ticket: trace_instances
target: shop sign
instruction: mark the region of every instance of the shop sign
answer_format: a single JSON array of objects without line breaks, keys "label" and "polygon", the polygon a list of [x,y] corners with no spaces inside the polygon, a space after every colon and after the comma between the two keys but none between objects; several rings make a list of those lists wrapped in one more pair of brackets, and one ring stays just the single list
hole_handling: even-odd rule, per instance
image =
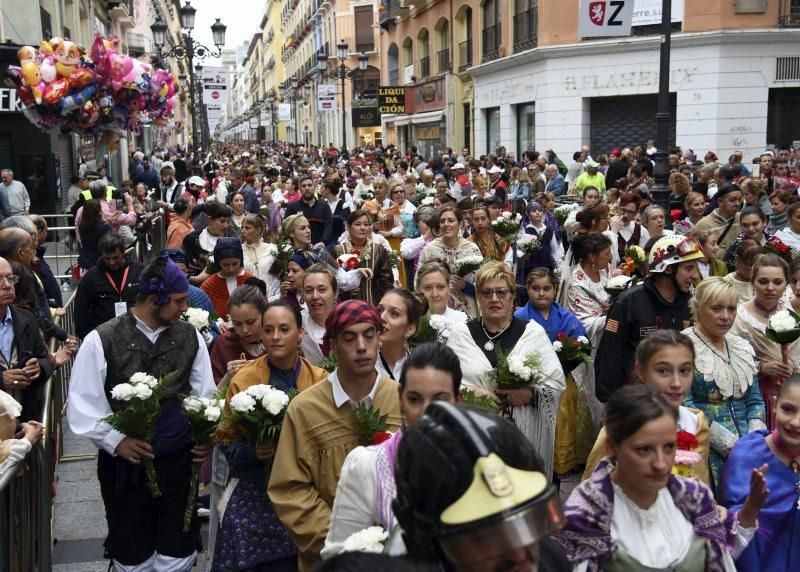
[{"label": "shop sign", "polygon": [[631,32],[632,17],[634,6],[634,0],[581,0],[579,19],[579,36],[583,38],[623,36],[629,36]]},{"label": "shop sign", "polygon": [[417,140],[440,140],[440,126],[431,126],[429,127],[417,127]]},{"label": "shop sign", "polygon": [[401,114],[406,113],[405,100],[405,96],[406,92],[405,87],[379,87],[378,96],[378,109],[380,114]]},{"label": "shop sign", "polygon": [[337,109],[336,98],[337,89],[335,84],[320,84],[318,87],[318,111],[334,111]]},{"label": "shop sign", "polygon": [[16,89],[12,88],[0,88],[0,112],[16,112],[21,111],[21,106],[16,94]]},{"label": "shop sign", "polygon": [[374,127],[382,125],[379,111],[377,107],[373,107],[369,108],[352,108],[352,123],[353,127]]},{"label": "shop sign", "polygon": [[[632,26],[643,26],[648,25],[661,24],[662,16],[662,0],[635,0],[632,18]],[[683,21],[684,2],[677,1],[672,3],[671,8],[671,22],[676,23]]]},{"label": "shop sign", "polygon": [[431,81],[419,84],[414,88],[414,112],[434,111],[444,109],[445,107],[445,85],[444,78],[438,78]]}]

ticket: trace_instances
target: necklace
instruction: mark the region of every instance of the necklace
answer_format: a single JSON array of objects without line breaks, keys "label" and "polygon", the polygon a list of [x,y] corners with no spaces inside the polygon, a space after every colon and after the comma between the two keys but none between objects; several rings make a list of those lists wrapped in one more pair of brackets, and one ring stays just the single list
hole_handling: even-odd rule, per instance
[{"label": "necklace", "polygon": [[714,345],[713,343],[697,330],[696,326],[693,326],[692,329],[700,341],[707,347],[716,355],[726,363],[730,366],[730,352],[725,339],[723,338],[724,351],[727,355],[727,357],[723,356]]},{"label": "necklace", "polygon": [[794,453],[781,439],[777,429],[772,431],[773,443],[778,451],[783,455],[789,459],[789,466],[796,474],[800,474],[800,454]]},{"label": "necklace", "polygon": [[490,336],[485,327],[482,318],[481,321],[481,325],[482,329],[488,340],[483,346],[486,351],[490,351],[494,350],[495,346],[493,341],[503,334],[510,326],[513,320],[513,316],[503,329],[499,332],[493,336]]},{"label": "necklace", "polygon": [[776,304],[773,308],[769,309],[765,307],[760,303],[756,297],[754,297],[753,300],[754,305],[760,310],[764,312],[768,316],[775,312],[778,307],[780,303]]}]

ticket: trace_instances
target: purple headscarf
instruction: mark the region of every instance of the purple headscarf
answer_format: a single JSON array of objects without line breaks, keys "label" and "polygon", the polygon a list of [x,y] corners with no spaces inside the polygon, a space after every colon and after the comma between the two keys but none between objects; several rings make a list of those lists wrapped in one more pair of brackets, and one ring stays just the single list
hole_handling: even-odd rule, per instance
[{"label": "purple headscarf", "polygon": [[144,278],[145,271],[142,274],[139,285],[139,292],[146,295],[157,295],[156,305],[160,307],[167,305],[170,301],[169,295],[188,292],[189,286],[188,278],[185,274],[172,260],[165,256],[162,256],[166,261],[163,278],[152,276],[147,279]]}]

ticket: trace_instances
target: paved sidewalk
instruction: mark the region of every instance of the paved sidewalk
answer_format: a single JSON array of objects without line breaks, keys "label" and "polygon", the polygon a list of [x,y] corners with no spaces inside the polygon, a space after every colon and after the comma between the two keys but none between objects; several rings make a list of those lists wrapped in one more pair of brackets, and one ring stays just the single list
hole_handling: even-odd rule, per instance
[{"label": "paved sidewalk", "polygon": [[[96,458],[97,450],[89,440],[75,435],[70,430],[65,416],[63,423],[64,437],[64,456],[57,468],[56,477],[55,522],[53,554],[53,572],[107,572],[110,562],[103,558],[103,544],[107,531],[104,508],[96,473]],[[202,553],[194,570],[204,570],[205,558]],[[202,529],[203,542],[207,545],[207,524]],[[85,457],[92,458],[70,461],[70,457]]]}]

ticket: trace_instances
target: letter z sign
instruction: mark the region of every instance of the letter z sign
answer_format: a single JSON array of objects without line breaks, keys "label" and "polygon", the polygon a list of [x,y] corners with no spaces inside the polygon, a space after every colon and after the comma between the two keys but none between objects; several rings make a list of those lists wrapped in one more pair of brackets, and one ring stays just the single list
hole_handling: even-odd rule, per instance
[{"label": "letter z sign", "polygon": [[579,35],[583,38],[622,36],[630,36],[631,28],[634,0],[581,0],[581,7],[579,17]]}]

